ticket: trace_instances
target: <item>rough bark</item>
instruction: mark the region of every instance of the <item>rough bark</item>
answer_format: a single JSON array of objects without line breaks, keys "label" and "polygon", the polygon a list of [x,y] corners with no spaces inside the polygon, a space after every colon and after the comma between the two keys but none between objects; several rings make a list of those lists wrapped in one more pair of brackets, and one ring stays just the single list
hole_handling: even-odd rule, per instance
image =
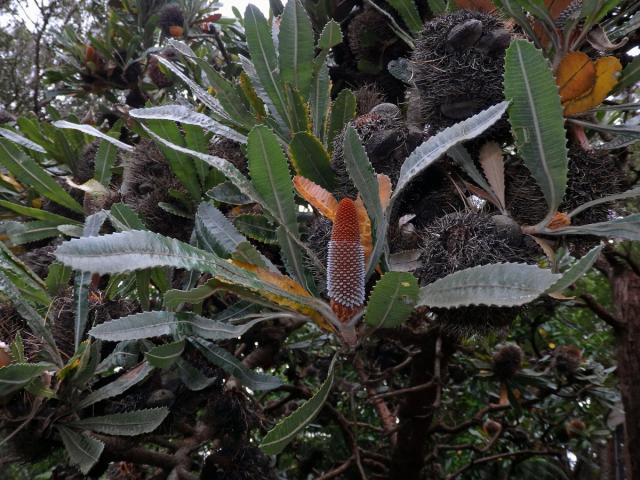
[{"label": "rough bark", "polygon": [[625,412],[625,467],[627,480],[640,480],[640,277],[630,270],[624,270],[613,275],[612,284],[615,305],[618,311],[618,318],[623,325],[616,330],[617,344],[618,375],[619,385]]}]

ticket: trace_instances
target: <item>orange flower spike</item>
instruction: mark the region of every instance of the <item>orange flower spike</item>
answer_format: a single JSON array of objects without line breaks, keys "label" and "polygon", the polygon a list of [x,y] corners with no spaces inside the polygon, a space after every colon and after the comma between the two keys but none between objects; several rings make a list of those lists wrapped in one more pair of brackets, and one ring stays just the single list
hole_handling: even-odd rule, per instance
[{"label": "orange flower spike", "polygon": [[348,198],[343,198],[338,204],[328,249],[327,272],[327,290],[331,303],[331,307],[341,321],[346,322],[363,307],[365,296],[365,272],[364,251],[360,241],[360,230],[357,211],[354,201]]}]

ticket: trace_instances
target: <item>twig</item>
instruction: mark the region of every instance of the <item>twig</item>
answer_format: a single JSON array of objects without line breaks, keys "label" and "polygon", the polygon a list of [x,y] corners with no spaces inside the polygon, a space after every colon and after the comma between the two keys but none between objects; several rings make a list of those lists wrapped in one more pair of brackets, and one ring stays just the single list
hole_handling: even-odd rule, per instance
[{"label": "twig", "polygon": [[317,480],[327,480],[335,478],[339,476],[343,473],[350,467],[354,460],[354,457],[351,457],[348,459],[339,466],[328,472],[318,477],[317,476]]},{"label": "twig", "polygon": [[480,464],[489,463],[493,461],[507,458],[523,456],[535,456],[539,455],[550,456],[558,456],[561,454],[556,451],[550,451],[544,450],[540,451],[536,450],[523,450],[516,452],[506,452],[475,459],[466,465],[447,477],[447,480],[452,480],[458,477],[463,473],[475,466]]},{"label": "twig", "polygon": [[579,298],[583,300],[586,306],[602,320],[606,323],[612,327],[617,331],[624,329],[624,323],[612,314],[607,311],[592,295],[588,294],[582,294]]}]

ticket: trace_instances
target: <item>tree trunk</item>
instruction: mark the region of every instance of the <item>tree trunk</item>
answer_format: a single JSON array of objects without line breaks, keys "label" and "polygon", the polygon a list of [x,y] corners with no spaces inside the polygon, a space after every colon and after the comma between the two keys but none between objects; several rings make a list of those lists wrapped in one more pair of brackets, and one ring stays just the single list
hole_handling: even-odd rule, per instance
[{"label": "tree trunk", "polygon": [[630,270],[625,269],[614,273],[612,280],[614,300],[622,326],[616,330],[619,387],[625,412],[625,467],[627,480],[640,480],[640,277]]}]

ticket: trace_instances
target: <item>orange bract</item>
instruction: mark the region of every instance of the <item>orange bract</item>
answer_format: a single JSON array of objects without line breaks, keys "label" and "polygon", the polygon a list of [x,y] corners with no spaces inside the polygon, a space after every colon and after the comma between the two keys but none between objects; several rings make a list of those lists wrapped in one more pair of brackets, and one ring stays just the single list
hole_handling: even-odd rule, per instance
[{"label": "orange bract", "polygon": [[618,78],[623,67],[617,57],[609,56],[600,58],[595,63],[595,82],[592,89],[584,95],[568,101],[564,103],[564,115],[569,116],[584,112],[597,106],[603,102],[618,82]]},{"label": "orange bract", "polygon": [[596,72],[595,65],[585,53],[581,52],[570,52],[563,58],[556,71],[556,81],[558,85],[562,103],[568,101],[589,93],[595,84],[596,80]]},{"label": "orange bract", "polygon": [[298,194],[320,212],[325,217],[333,221],[335,217],[335,213],[338,207],[338,203],[333,195],[322,187],[310,180],[302,176],[298,175],[293,178],[293,184]]},{"label": "orange bract", "polygon": [[560,228],[568,226],[571,224],[571,220],[569,216],[565,213],[561,212],[556,212],[546,227],[551,230],[556,230]]}]

